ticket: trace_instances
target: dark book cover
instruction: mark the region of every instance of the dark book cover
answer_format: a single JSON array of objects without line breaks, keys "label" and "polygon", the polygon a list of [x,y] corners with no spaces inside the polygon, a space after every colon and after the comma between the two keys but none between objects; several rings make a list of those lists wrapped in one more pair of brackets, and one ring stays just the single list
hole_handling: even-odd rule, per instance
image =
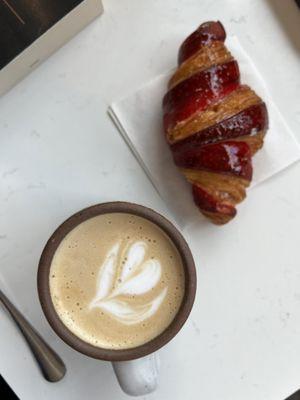
[{"label": "dark book cover", "polygon": [[84,0],[0,0],[0,70],[56,23]]}]

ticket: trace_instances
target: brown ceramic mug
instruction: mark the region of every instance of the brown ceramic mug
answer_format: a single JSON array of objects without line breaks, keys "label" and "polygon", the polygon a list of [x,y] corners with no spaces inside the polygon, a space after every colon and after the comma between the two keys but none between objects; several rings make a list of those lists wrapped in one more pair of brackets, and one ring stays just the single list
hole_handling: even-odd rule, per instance
[{"label": "brown ceramic mug", "polygon": [[[184,238],[174,225],[164,217],[150,209],[136,204],[123,202],[111,202],[97,205],[87,208],[73,215],[57,228],[46,244],[39,263],[38,274],[38,292],[42,308],[47,319],[54,331],[69,345],[79,352],[91,357],[112,362],[120,385],[125,392],[132,395],[142,395],[153,391],[157,387],[158,367],[158,356],[156,352],[173,338],[179,332],[189,315],[193,305],[196,289],[196,274],[194,262],[191,252]],[[164,231],[174,244],[181,258],[185,277],[185,282],[183,298],[179,310],[170,325],[160,334],[150,341],[137,347],[121,350],[113,350],[97,347],[82,340],[70,331],[58,316],[51,299],[49,278],[52,259],[58,247],[67,234],[80,224],[91,218],[107,213],[124,213],[138,216],[150,221]]]}]

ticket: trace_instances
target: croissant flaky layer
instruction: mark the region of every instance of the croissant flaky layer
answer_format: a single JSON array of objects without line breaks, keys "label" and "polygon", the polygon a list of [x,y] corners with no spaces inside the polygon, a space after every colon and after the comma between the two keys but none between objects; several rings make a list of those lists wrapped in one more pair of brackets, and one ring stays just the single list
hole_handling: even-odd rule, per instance
[{"label": "croissant flaky layer", "polygon": [[268,128],[268,112],[265,104],[259,96],[247,86],[240,83],[240,74],[238,65],[224,44],[226,37],[225,29],[220,22],[206,22],[187,38],[180,47],[178,59],[178,68],[169,81],[168,90],[163,100],[164,126],[166,137],[173,154],[174,162],[192,185],[194,201],[204,215],[217,224],[225,224],[237,214],[235,206],[245,198],[246,190],[252,179],[252,156],[262,147],[265,134]]}]

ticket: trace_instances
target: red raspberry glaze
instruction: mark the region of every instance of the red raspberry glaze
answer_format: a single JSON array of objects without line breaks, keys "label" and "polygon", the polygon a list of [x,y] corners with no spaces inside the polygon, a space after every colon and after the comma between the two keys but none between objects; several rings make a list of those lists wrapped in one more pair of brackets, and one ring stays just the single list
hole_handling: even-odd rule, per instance
[{"label": "red raspberry glaze", "polygon": [[222,99],[236,89],[239,85],[239,80],[240,76],[237,61],[231,61],[224,64],[215,66],[195,74],[189,78],[181,82],[172,89],[165,95],[163,100],[164,122],[164,126],[166,132],[180,122],[185,120],[197,112],[205,110],[208,106]]},{"label": "red raspberry glaze", "polygon": [[268,128],[268,115],[265,103],[259,103],[261,104],[254,105],[227,119],[204,130],[198,132],[182,140],[177,142],[171,146],[172,151],[177,153],[182,152],[186,152],[188,149],[221,141],[249,135],[252,136]]},{"label": "red raspberry glaze", "polygon": [[209,44],[214,41],[220,41],[224,42],[226,37],[226,33],[223,25],[219,22],[210,21],[203,24],[185,40],[181,46],[179,51],[178,62],[179,65],[190,57],[198,51],[202,47]]},{"label": "red raspberry glaze", "polygon": [[218,202],[216,199],[200,187],[195,185],[193,185],[193,194],[194,200],[196,204],[201,210],[214,213],[221,213],[219,214],[227,215],[233,218],[236,214],[236,209],[232,206],[231,205]]},{"label": "red raspberry glaze", "polygon": [[183,152],[173,153],[175,164],[179,167],[189,169],[202,170],[230,174],[243,178],[250,181],[252,178],[252,168],[251,153],[249,145],[245,142],[231,141],[227,141],[200,147],[190,148]]}]

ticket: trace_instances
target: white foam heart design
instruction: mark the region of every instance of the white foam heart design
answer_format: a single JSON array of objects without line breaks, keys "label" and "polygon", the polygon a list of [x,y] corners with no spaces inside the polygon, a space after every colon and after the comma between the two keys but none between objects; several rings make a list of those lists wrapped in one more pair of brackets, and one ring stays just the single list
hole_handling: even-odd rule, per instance
[{"label": "white foam heart design", "polygon": [[[166,287],[152,300],[144,304],[134,305],[128,301],[124,300],[124,296],[140,296],[152,290],[159,283],[161,276],[161,265],[159,261],[155,259],[145,259],[147,247],[147,243],[140,241],[132,244],[127,248],[122,248],[121,243],[117,243],[109,250],[104,261],[99,270],[97,281],[96,295],[90,304],[90,308],[98,307],[106,311],[119,321],[128,325],[139,323],[151,317],[157,312],[167,293],[168,288]],[[121,262],[122,257],[127,261]],[[119,296],[123,296],[121,300]]]}]

